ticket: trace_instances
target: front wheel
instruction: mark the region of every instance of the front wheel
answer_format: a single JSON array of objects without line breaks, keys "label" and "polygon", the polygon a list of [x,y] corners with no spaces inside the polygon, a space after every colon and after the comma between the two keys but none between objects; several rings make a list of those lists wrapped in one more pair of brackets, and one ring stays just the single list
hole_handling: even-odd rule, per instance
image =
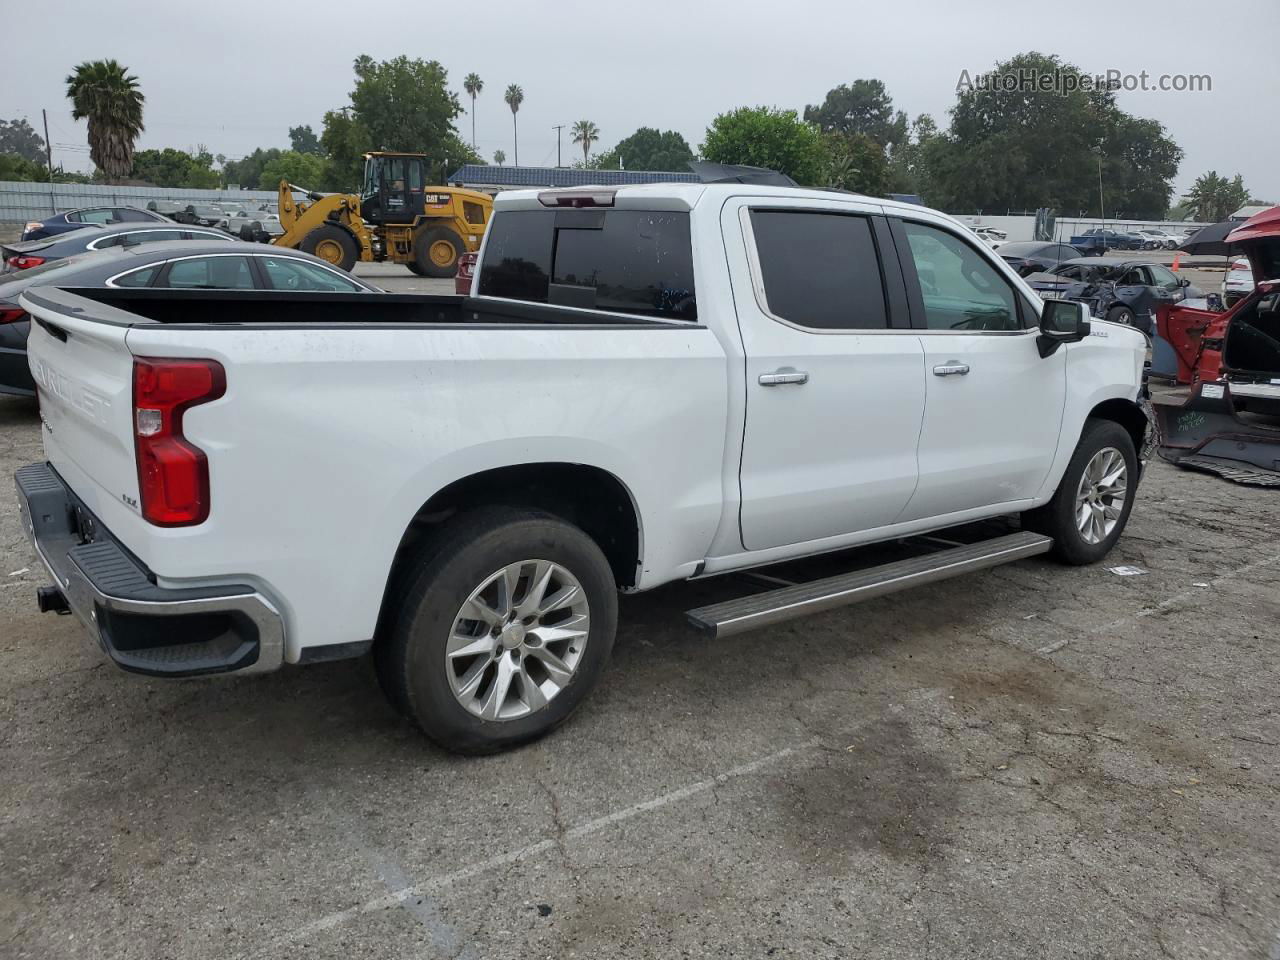
[{"label": "front wheel", "polygon": [[303,252],[316,256],[330,264],[348,272],[353,268],[359,253],[356,241],[344,228],[329,224],[325,224],[310,231],[303,239],[300,246]]},{"label": "front wheel", "polygon": [[1053,497],[1048,504],[1023,514],[1023,527],[1053,538],[1052,554],[1060,561],[1073,565],[1090,564],[1103,559],[1120,537],[1130,515],[1138,478],[1138,462],[1133,440],[1127,430],[1113,420],[1087,420],[1081,438]]},{"label": "front wheel", "polygon": [[1128,326],[1135,326],[1135,315],[1132,309],[1126,306],[1116,306],[1107,312],[1106,319],[1111,322]]},{"label": "front wheel", "polygon": [[441,746],[463,754],[488,754],[540,737],[564,722],[596,684],[611,654],[617,618],[616,587],[610,566],[597,544],[578,528],[548,513],[510,508],[486,508],[447,522],[421,549],[389,591],[389,611],[374,649],[380,682],[394,703]]}]

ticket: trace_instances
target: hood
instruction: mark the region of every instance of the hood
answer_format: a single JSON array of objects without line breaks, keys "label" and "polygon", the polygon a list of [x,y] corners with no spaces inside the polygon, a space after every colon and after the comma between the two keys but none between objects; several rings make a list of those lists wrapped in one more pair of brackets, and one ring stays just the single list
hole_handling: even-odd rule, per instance
[{"label": "hood", "polygon": [[1280,204],[1258,213],[1233,230],[1224,240],[1229,244],[1235,244],[1242,248],[1250,260],[1255,278],[1260,281],[1280,279]]}]

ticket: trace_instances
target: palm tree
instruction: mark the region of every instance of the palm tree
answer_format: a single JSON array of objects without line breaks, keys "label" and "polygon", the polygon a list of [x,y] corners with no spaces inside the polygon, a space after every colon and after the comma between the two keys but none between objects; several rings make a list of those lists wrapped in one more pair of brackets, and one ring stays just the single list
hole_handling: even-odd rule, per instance
[{"label": "palm tree", "polygon": [[518,129],[516,121],[516,116],[524,97],[521,87],[516,84],[510,84],[505,92],[504,99],[510,108],[513,116],[514,163],[518,166]]},{"label": "palm tree", "polygon": [[586,120],[579,120],[572,126],[573,142],[582,144],[584,156],[584,166],[588,161],[589,151],[592,143],[598,141],[600,130],[593,122]]},{"label": "palm tree", "polygon": [[473,72],[467,75],[464,80],[464,88],[467,94],[471,97],[472,103],[471,119],[472,131],[472,146],[474,151],[476,145],[475,130],[475,101],[478,94],[482,92],[483,86],[483,82],[479,75]]},{"label": "palm tree", "polygon": [[505,163],[506,157],[505,153],[500,149],[495,151],[493,158],[496,165],[501,166]]},{"label": "palm tree", "polygon": [[120,181],[132,170],[134,143],[143,129],[143,94],[139,91],[137,78],[115,60],[83,62],[66,79],[68,97],[73,104],[72,119],[87,119],[91,159],[109,181]]}]

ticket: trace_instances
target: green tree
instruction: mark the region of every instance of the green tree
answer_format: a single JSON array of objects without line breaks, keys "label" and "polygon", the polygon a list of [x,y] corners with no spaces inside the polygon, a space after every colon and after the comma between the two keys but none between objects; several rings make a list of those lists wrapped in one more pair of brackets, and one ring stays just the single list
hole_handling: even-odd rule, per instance
[{"label": "green tree", "polygon": [[320,140],[326,157],[326,163],[321,189],[328,191],[352,193],[359,190],[363,173],[363,154],[372,149],[372,139],[369,132],[360,121],[355,118],[350,108],[325,112]]},{"label": "green tree", "polygon": [[889,191],[890,179],[889,166],[882,146],[865,133],[833,133],[823,134],[823,141],[826,157],[823,180],[826,186],[852,191],[872,196],[882,196]]},{"label": "green tree", "polygon": [[280,156],[283,151],[274,148],[258,148],[239,160],[225,161],[222,167],[223,184],[236,184],[246,189],[253,189],[261,178],[262,171],[266,164]]},{"label": "green tree", "polygon": [[655,128],[641,127],[604,154],[597,154],[594,165],[600,169],[617,169],[663,171],[686,171],[688,162],[694,158],[694,153],[682,135],[675,131],[660,132]]},{"label": "green tree", "polygon": [[930,175],[929,152],[933,143],[940,135],[935,122],[929,114],[921,114],[912,121],[906,138],[895,146],[889,162],[889,192],[916,194],[932,205],[931,197],[934,191]]},{"label": "green tree", "polygon": [[119,181],[131,171],[135,140],[143,130],[143,95],[140,91],[137,78],[114,59],[80,63],[66,79],[68,98],[72,101],[72,119],[86,119],[88,123],[88,139],[91,159],[109,182]]},{"label": "green tree", "polygon": [[[929,202],[957,211],[1051,208],[1097,216],[1102,202],[1108,215],[1151,220],[1165,215],[1182,152],[1158,123],[1127,115],[1116,106],[1114,90],[1084,89],[1079,68],[1056,57],[1030,51],[997,65],[995,71],[959,92],[948,133],[935,139],[926,150],[933,192]],[[1008,92],[992,88],[991,76],[1056,74],[1075,77],[1078,87],[1070,92],[1031,89]],[[1098,186],[1100,158],[1105,195],[1100,202]]]},{"label": "green tree", "polygon": [[289,128],[288,133],[292,150],[299,153],[321,155],[323,151],[318,137],[309,124]]},{"label": "green tree", "polygon": [[494,152],[493,158],[495,165],[501,166],[505,163],[506,157],[504,151],[499,149]]},{"label": "green tree", "polygon": [[704,158],[714,162],[760,166],[787,174],[801,184],[818,184],[823,178],[826,156],[821,136],[815,127],[799,119],[796,111],[762,107],[745,107],[717,116],[708,128],[701,151]]},{"label": "green tree", "polygon": [[34,163],[44,164],[46,157],[46,143],[24,118],[11,121],[0,120],[0,154],[14,154]]},{"label": "green tree", "polygon": [[510,84],[504,94],[504,99],[511,111],[513,119],[513,136],[514,162],[518,167],[518,129],[516,120],[519,109],[524,99],[523,89],[518,84]]},{"label": "green tree", "polygon": [[46,167],[42,164],[36,162],[16,153],[2,152],[0,156],[0,181],[40,182],[48,180]]},{"label": "green tree", "polygon": [[823,133],[863,134],[887,150],[903,142],[907,134],[907,122],[905,114],[893,110],[893,102],[882,81],[874,79],[857,79],[851,84],[838,86],[828,91],[823,104],[806,106],[803,114],[805,121],[817,125]]},{"label": "green tree", "polygon": [[216,189],[220,184],[219,174],[212,169],[213,157],[206,149],[191,153],[173,148],[137,150],[133,156],[133,165],[129,175],[130,179],[147,182],[156,186],[207,189]]},{"label": "green tree", "polygon": [[587,120],[581,120],[574,123],[571,129],[573,143],[581,144],[583,151],[583,159],[584,165],[588,160],[591,145],[599,140],[599,128],[594,122]]},{"label": "green tree", "polygon": [[314,154],[290,150],[281,152],[264,165],[256,185],[257,189],[264,190],[276,189],[282,180],[312,190],[317,189],[325,174],[325,160]]},{"label": "green tree", "polygon": [[436,158],[450,133],[455,133],[453,122],[462,110],[457,96],[447,89],[447,72],[440,63],[402,56],[379,62],[363,54],[354,61],[356,83],[351,95],[351,117],[367,131],[370,143],[375,149],[424,153]]},{"label": "green tree", "polygon": [[475,133],[475,102],[477,97],[483,90],[483,81],[477,73],[473,72],[467,75],[464,79],[464,89],[470,97],[472,102],[471,115],[472,137],[472,148],[474,151],[476,142]]},{"label": "green tree", "polygon": [[1207,222],[1219,222],[1225,220],[1238,209],[1250,202],[1250,196],[1239,173],[1232,179],[1217,175],[1216,171],[1210,171],[1197,178],[1184,200],[1183,204],[1191,219]]}]

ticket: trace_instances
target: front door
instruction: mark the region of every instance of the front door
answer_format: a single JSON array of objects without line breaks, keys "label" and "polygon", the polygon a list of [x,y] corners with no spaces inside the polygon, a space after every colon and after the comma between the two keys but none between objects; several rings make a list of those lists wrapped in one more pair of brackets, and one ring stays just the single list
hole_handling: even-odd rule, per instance
[{"label": "front door", "polygon": [[914,315],[921,329],[927,398],[919,445],[919,483],[900,519],[905,522],[1034,498],[1047,477],[1057,449],[1065,400],[1065,350],[1041,359],[1036,343],[1039,324],[1031,303],[967,238],[942,226],[904,220],[893,222]]},{"label": "front door", "polygon": [[746,356],[746,415],[740,471],[742,540],[746,549],[757,550],[832,537],[888,525],[898,517],[912,495],[917,480],[916,443],[924,411],[923,355],[918,334],[909,329],[905,294],[886,223],[871,204],[791,201],[761,198],[727,204],[721,225],[730,250],[744,248],[753,291],[737,297],[736,308]]}]

